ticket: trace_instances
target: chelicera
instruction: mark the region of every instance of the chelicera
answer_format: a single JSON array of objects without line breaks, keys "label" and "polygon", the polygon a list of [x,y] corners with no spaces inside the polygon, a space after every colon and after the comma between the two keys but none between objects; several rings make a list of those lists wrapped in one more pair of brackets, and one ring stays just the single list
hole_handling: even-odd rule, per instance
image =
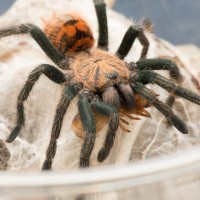
[{"label": "chelicera", "polygon": [[[178,68],[175,63],[167,59],[157,59],[159,58],[146,59],[149,46],[149,42],[145,35],[141,26],[131,26],[126,32],[118,49],[115,54],[108,53],[108,32],[106,10],[106,6],[102,0],[94,0],[94,5],[97,16],[99,28],[99,37],[97,43],[97,47],[94,47],[94,41],[92,33],[87,23],[82,19],[78,17],[70,15],[65,15],[55,18],[49,22],[45,22],[46,25],[44,31],[32,24],[22,24],[17,26],[5,28],[0,30],[0,38],[17,34],[30,34],[46,54],[55,64],[58,68],[49,64],[42,64],[36,68],[31,72],[18,97],[17,104],[17,116],[16,125],[9,136],[6,142],[12,142],[19,134],[25,122],[24,109],[24,103],[27,99],[34,85],[41,75],[45,75],[52,81],[63,86],[62,95],[57,107],[51,133],[50,142],[46,152],[46,158],[42,167],[43,170],[51,169],[53,160],[55,156],[57,147],[57,140],[60,134],[64,116],[70,104],[74,97],[78,97],[78,113],[74,119],[72,125],[77,135],[83,138],[83,142],[80,155],[79,167],[88,167],[90,164],[90,158],[95,142],[96,134],[101,130],[104,125],[108,123],[108,129],[104,143],[98,154],[98,161],[101,162],[107,158],[114,143],[118,127],[121,127],[126,133],[130,130],[125,126],[129,123],[122,117],[127,117],[133,120],[139,119],[136,115],[148,117],[150,115],[146,109],[149,106],[153,106],[161,112],[167,119],[172,124],[181,132],[185,134],[188,132],[186,125],[179,117],[174,114],[169,105],[161,102],[153,91],[145,86],[150,83],[156,84],[163,88],[169,92],[169,102],[172,102],[176,95],[184,98],[196,104],[200,104],[200,96],[191,91],[180,86],[173,81],[169,80],[151,70],[168,70],[171,78],[179,82],[181,81],[181,76]],[[130,50],[136,38],[138,39],[143,47],[140,59],[136,62],[125,63],[124,59]],[[66,70],[64,73],[58,69]],[[147,19],[144,23],[148,24]]]}]

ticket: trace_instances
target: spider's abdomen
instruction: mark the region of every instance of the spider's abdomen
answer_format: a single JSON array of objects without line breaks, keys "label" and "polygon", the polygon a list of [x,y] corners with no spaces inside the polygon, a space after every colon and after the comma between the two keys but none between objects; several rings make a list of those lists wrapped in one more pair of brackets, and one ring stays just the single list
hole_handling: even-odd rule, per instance
[{"label": "spider's abdomen", "polygon": [[101,91],[110,86],[116,85],[117,84],[121,82],[128,82],[129,76],[129,72],[123,61],[117,58],[117,57],[102,50],[96,49],[94,49],[89,52],[82,52],[75,56],[75,57],[70,65],[73,71],[75,80],[82,83],[83,85],[94,92]]},{"label": "spider's abdomen", "polygon": [[50,22],[45,22],[46,27],[45,25],[44,31],[46,35],[48,38],[52,43],[62,54],[82,51],[92,47],[94,43],[94,39],[91,31],[88,25],[83,19],[69,15],[61,15],[63,16],[53,18]]}]

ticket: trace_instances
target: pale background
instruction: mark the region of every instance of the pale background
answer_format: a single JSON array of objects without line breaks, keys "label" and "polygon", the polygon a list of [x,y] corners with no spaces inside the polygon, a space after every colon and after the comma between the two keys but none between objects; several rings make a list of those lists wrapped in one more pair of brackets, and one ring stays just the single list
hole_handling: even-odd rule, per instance
[{"label": "pale background", "polygon": [[[134,19],[139,19],[146,16],[151,18],[154,24],[155,30],[156,35],[169,41],[174,44],[179,44],[192,43],[200,46],[200,22],[199,24],[200,16],[200,0],[183,0],[179,1],[169,0],[150,0],[152,1],[146,0],[116,0],[116,5],[115,3],[114,9],[122,13],[128,17]],[[0,0],[0,15],[15,1],[13,0]]]}]

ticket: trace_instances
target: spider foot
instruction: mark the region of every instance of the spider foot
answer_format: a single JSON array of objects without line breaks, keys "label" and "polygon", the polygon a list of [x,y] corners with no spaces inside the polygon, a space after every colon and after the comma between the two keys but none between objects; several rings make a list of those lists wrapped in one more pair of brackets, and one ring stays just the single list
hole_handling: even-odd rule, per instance
[{"label": "spider foot", "polygon": [[21,126],[16,126],[9,136],[6,141],[8,143],[10,143],[15,140],[15,139],[18,135],[21,129]]},{"label": "spider foot", "polygon": [[80,161],[80,168],[90,167],[89,166],[90,162],[89,164],[89,159],[85,159],[81,158]]},{"label": "spider foot", "polygon": [[109,151],[108,153],[105,149],[101,149],[98,154],[98,157],[97,158],[99,162],[103,162],[107,157],[109,153]]},{"label": "spider foot", "polygon": [[169,123],[174,125],[181,133],[186,134],[188,133],[188,131],[187,127],[183,121],[176,116],[175,115],[169,118],[166,119],[170,122]]},{"label": "spider foot", "polygon": [[3,140],[1,138],[0,141],[0,170],[6,170],[8,165],[8,160],[9,160],[11,155],[10,154],[10,153]]},{"label": "spider foot", "polygon": [[51,170],[52,164],[52,160],[45,160],[42,167],[42,170]]}]

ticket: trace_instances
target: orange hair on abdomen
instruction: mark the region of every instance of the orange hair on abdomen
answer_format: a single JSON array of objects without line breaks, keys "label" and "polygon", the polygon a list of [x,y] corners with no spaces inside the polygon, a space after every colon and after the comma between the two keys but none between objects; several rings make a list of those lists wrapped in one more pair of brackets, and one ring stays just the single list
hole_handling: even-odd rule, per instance
[{"label": "orange hair on abdomen", "polygon": [[86,50],[92,47],[94,43],[94,39],[91,31],[88,25],[83,19],[69,15],[62,15],[64,16],[52,18],[52,20],[45,22],[45,26],[44,31],[46,35],[48,38],[57,49],[63,54],[73,52],[77,52]]}]

